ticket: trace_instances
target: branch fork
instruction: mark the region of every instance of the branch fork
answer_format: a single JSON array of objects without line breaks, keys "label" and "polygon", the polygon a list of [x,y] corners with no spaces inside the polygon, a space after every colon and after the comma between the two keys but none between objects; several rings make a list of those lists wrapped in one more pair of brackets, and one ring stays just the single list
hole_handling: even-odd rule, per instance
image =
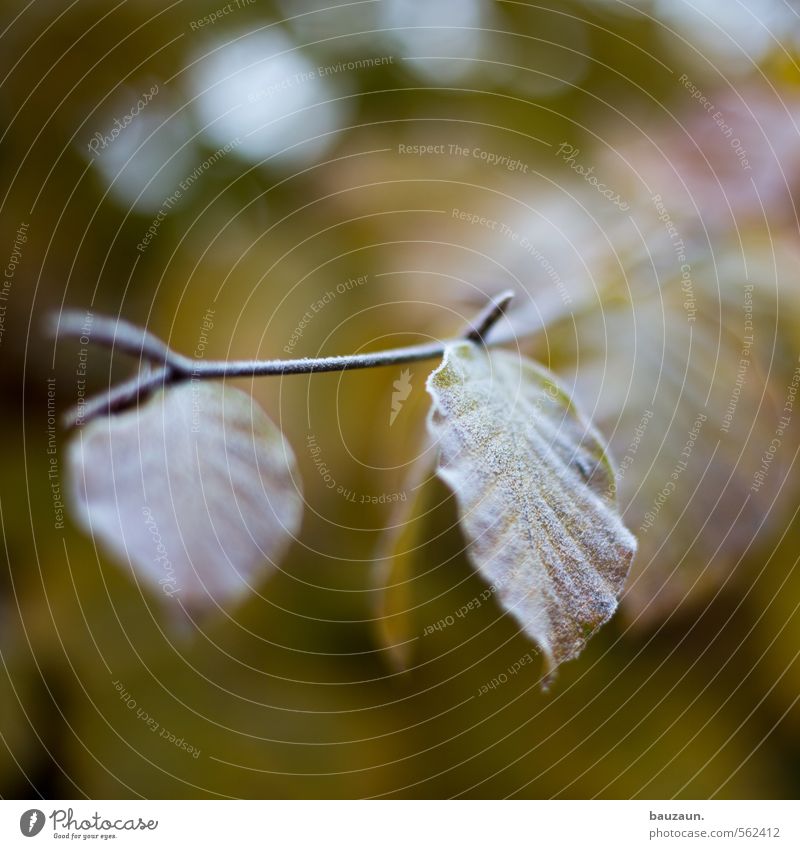
[{"label": "branch fork", "polygon": [[[150,368],[71,409],[64,415],[63,424],[67,429],[79,426],[99,417],[131,408],[159,389],[189,380],[304,374],[362,369],[415,362],[442,357],[448,345],[461,340],[467,340],[476,344],[494,345],[509,341],[507,337],[487,339],[490,331],[503,315],[514,294],[510,289],[494,296],[470,322],[461,335],[456,338],[370,353],[314,358],[263,360],[196,360],[176,352],[149,331],[124,320],[101,316],[94,316],[89,343],[127,354],[148,364]],[[85,313],[70,310],[50,317],[49,332],[56,339],[79,338],[85,334]]]}]

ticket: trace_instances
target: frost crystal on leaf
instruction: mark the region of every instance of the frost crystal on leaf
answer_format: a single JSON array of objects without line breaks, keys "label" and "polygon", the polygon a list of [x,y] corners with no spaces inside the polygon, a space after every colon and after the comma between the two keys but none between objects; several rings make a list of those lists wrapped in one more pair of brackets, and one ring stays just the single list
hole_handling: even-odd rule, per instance
[{"label": "frost crystal on leaf", "polygon": [[558,664],[577,656],[590,636],[614,614],[637,544],[622,522],[616,507],[613,471],[599,435],[580,414],[551,374],[521,356],[500,350],[490,354],[470,342],[450,345],[440,366],[429,377],[427,387],[434,402],[428,425],[440,448],[439,475],[455,493],[472,563],[495,589],[499,601],[541,649],[545,659],[545,686]]},{"label": "frost crystal on leaf", "polygon": [[236,389],[192,382],[158,394],[138,409],[95,421],[76,434],[68,449],[71,491],[70,507],[77,521],[123,563],[130,563],[138,579],[193,610],[235,601],[278,562],[301,523],[302,504],[294,457],[279,431],[249,395]]}]

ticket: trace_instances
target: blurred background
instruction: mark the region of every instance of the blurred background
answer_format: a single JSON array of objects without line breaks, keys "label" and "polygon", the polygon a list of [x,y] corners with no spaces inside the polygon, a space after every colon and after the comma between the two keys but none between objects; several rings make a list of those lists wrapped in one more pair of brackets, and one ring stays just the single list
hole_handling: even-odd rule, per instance
[{"label": "blurred background", "polygon": [[[800,367],[797,189],[800,184],[800,16],[794,0],[667,0],[524,2],[473,0],[126,2],[6,2],[2,8],[0,66],[0,390],[2,397],[0,636],[0,793],[5,797],[796,797],[800,790],[800,589],[797,463]],[[409,397],[392,421],[392,396],[400,368],[235,382],[255,396],[295,449],[303,480],[305,512],[301,531],[279,569],[240,605],[176,632],[162,599],[72,525],[62,458],[70,435],[54,424],[57,413],[131,371],[125,358],[46,339],[40,319],[69,306],[144,324],[185,354],[219,358],[307,356],[372,350],[450,336],[496,292],[517,292],[509,317],[522,351],[555,370],[612,446],[624,519],[641,544],[619,612],[543,694],[534,647],[492,598],[459,617],[454,614],[487,589],[469,564],[451,496],[429,476],[436,450],[425,442],[427,363],[411,366]]]}]

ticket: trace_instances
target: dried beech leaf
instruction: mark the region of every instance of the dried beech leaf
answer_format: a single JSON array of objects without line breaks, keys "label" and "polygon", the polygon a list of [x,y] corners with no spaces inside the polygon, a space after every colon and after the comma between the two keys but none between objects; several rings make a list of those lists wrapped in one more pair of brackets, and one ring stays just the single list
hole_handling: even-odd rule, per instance
[{"label": "dried beech leaf", "polygon": [[139,580],[194,610],[236,600],[279,561],[301,521],[302,503],[293,453],[281,434],[250,396],[234,388],[192,382],[158,394],[137,410],[97,420],[78,432],[69,447],[68,460],[72,493],[70,504],[75,519],[121,562],[130,564]]},{"label": "dried beech leaf", "polygon": [[547,673],[579,654],[589,636],[614,614],[637,544],[620,519],[613,494],[613,472],[599,436],[576,410],[553,377],[530,361],[500,350],[491,354],[467,342],[449,347],[441,366],[430,375],[428,389],[434,401],[429,424],[441,452],[438,474],[455,493],[471,559],[481,574],[496,588],[501,605],[514,616],[543,652]]}]

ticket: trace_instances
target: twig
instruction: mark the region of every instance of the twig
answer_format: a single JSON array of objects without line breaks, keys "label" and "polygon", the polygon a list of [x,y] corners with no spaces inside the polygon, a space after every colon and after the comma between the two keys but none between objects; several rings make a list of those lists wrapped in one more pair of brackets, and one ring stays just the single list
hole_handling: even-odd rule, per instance
[{"label": "twig", "polygon": [[501,317],[514,295],[513,291],[507,290],[490,301],[469,325],[469,329],[464,334],[464,338],[475,343],[485,343],[485,336]]},{"label": "twig", "polygon": [[158,362],[171,365],[186,365],[178,360],[191,361],[174,353],[164,342],[149,332],[123,319],[94,315],[88,332],[86,325],[86,314],[80,311],[67,310],[62,313],[50,316],[48,328],[50,335],[56,338],[89,336],[91,342],[100,346],[118,350],[154,363]]},{"label": "twig", "polygon": [[[508,339],[486,340],[491,328],[496,325],[513,296],[513,292],[507,290],[492,299],[470,323],[462,335],[456,339],[433,342],[370,353],[327,357],[278,360],[242,360],[230,361],[194,360],[177,353],[152,334],[126,321],[95,315],[91,328],[90,341],[113,351],[117,349],[150,363],[156,368],[137,375],[66,413],[62,421],[67,428],[78,426],[100,416],[132,407],[158,389],[192,379],[213,379],[233,377],[305,374],[362,369],[407,363],[442,357],[448,344],[463,339],[479,344],[500,344]],[[84,334],[85,313],[67,311],[59,317],[51,317],[49,332],[57,338],[74,337]]]}]

